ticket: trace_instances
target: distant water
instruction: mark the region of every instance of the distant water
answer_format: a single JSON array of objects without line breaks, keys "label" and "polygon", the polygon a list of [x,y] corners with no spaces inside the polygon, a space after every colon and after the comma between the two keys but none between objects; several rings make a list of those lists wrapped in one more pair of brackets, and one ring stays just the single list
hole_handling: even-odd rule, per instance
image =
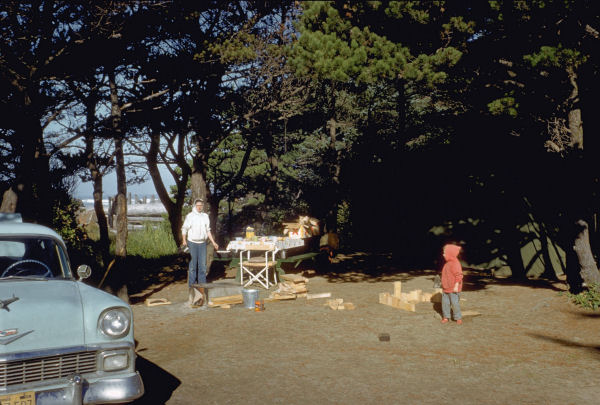
[{"label": "distant water", "polygon": [[[84,207],[86,210],[91,209],[93,209],[94,205],[94,200],[91,198],[87,198],[89,199],[81,199],[81,200],[83,203]],[[102,200],[104,208],[106,211],[108,208],[108,199],[104,199]]]},{"label": "distant water", "polygon": [[[147,197],[147,203],[128,204],[127,210],[129,215],[143,214],[158,214],[167,213],[162,203],[157,199],[153,202]],[[94,202],[93,198],[84,198],[80,200],[82,201],[86,210],[90,210],[94,208]],[[105,212],[109,211],[108,210],[108,199],[103,199],[102,201]]]}]

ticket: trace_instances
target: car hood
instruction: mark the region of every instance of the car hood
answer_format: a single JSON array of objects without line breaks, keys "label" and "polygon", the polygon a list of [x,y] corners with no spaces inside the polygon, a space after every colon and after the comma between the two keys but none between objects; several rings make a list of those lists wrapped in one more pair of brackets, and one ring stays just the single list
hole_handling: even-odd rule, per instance
[{"label": "car hood", "polygon": [[0,299],[5,302],[15,298],[19,298],[0,309],[0,353],[32,351],[50,349],[59,347],[80,346],[85,343],[86,339],[83,320],[84,312],[78,283],[70,280],[48,280],[44,281],[26,280],[11,280],[9,281],[0,281]]},{"label": "car hood", "polygon": [[[98,328],[98,320],[103,311],[109,308],[119,307],[127,311],[132,319],[131,310],[127,304],[115,296],[77,281],[51,279],[47,280],[0,280],[0,301],[9,303],[0,308],[0,354],[9,353],[29,352],[48,349],[100,344],[116,341],[101,333]],[[127,336],[118,340],[133,343],[133,326]],[[19,299],[12,302],[13,297]]]}]

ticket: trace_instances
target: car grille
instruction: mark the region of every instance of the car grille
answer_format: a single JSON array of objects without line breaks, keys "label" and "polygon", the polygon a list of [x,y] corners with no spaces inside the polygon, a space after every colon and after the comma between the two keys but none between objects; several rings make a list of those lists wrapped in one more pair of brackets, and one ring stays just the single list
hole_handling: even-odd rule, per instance
[{"label": "car grille", "polygon": [[74,373],[78,373],[82,374],[95,372],[97,368],[97,351],[83,352],[52,356],[25,360],[17,360],[4,363],[0,363],[0,387],[6,387],[21,384],[47,381],[66,377]]}]

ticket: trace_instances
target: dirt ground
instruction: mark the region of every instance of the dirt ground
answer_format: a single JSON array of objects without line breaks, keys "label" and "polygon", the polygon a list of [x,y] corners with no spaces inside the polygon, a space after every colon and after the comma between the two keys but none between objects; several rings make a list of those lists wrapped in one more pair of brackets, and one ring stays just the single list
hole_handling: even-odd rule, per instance
[{"label": "dirt ground", "polygon": [[[356,304],[356,310],[335,311],[323,305],[326,299],[267,302],[263,313],[237,306],[230,309],[215,308],[203,311],[186,307],[187,289],[183,267],[163,269],[164,279],[133,296],[138,362],[147,393],[134,404],[306,404],[374,404],[386,403],[431,404],[451,400],[465,404],[564,404],[597,403],[600,393],[600,313],[577,308],[560,292],[566,289],[564,282],[534,281],[516,284],[508,280],[495,279],[485,271],[466,270],[462,309],[480,312],[480,316],[466,317],[463,325],[440,323],[439,309],[430,303],[419,303],[413,313],[378,304],[379,292],[393,292],[393,281],[403,281],[403,292],[415,289],[432,290],[435,272],[431,270],[400,272],[382,256],[356,254],[342,257],[327,270],[309,277],[308,293],[331,292],[333,297]],[[170,299],[171,305],[146,307],[143,300],[149,297]],[[377,336],[388,332],[391,340],[382,343]],[[217,278],[233,277],[229,269]]]}]

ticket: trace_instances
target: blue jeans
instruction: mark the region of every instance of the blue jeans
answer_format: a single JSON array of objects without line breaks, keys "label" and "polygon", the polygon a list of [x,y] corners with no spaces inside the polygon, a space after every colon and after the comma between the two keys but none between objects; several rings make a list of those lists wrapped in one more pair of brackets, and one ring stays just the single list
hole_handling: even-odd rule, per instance
[{"label": "blue jeans", "polygon": [[202,283],[206,283],[206,242],[198,243],[188,241],[189,251],[190,251],[191,259],[189,265],[188,283],[190,287],[194,284]]},{"label": "blue jeans", "polygon": [[454,315],[454,320],[458,320],[462,318],[459,301],[460,299],[460,293],[448,293],[442,292],[442,308],[443,318],[450,319],[451,309],[452,308]]}]

